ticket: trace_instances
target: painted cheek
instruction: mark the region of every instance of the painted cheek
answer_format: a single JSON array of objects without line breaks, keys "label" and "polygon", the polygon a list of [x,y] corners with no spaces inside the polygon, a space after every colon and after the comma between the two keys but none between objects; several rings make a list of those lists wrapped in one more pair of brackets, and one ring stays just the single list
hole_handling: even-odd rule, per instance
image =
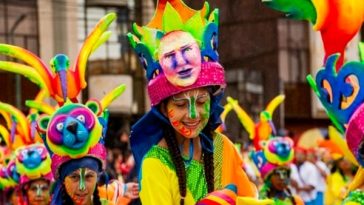
[{"label": "painted cheek", "polygon": [[180,130],[181,134],[186,137],[187,137],[191,136],[192,132],[192,130],[187,128],[183,126],[182,126]]},{"label": "painted cheek", "polygon": [[71,197],[72,201],[75,201],[76,199],[75,194],[74,196],[75,191],[73,187],[73,183],[70,181],[71,180],[66,178],[65,181],[64,186],[65,184],[66,193]]},{"label": "painted cheek", "polygon": [[210,114],[210,100],[209,100],[206,102],[205,103],[203,107],[203,110],[201,115],[203,119],[204,120],[209,118]]},{"label": "painted cheek", "polygon": [[168,112],[168,117],[170,118],[174,118],[174,114],[175,116],[174,112],[175,114],[174,109],[169,109]]}]

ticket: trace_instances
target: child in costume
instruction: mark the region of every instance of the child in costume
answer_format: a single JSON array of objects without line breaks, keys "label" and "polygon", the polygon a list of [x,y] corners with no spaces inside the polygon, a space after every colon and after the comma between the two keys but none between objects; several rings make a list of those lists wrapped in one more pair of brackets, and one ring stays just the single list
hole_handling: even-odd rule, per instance
[{"label": "child in costume", "polygon": [[[15,150],[12,159],[8,164],[8,173],[17,183],[15,190],[19,198],[16,204],[27,205],[33,205],[37,204],[46,205],[50,204],[50,185],[53,180],[53,176],[51,172],[51,160],[47,150],[40,142],[42,141],[40,137],[36,132],[35,123],[38,114],[34,109],[30,109],[29,115],[27,117],[19,110],[11,105],[0,102],[0,113],[7,122],[10,133],[4,135],[4,140],[9,148]],[[35,101],[40,100],[45,96],[41,97],[39,94]]]},{"label": "child in costume", "polygon": [[263,150],[257,151],[252,154],[252,157],[259,170],[264,181],[264,183],[260,190],[259,197],[263,199],[269,198],[274,200],[274,204],[295,205],[302,205],[304,204],[301,198],[292,194],[289,188],[290,180],[290,163],[292,162],[294,155],[293,142],[290,138],[286,137],[275,137],[268,140],[264,145]]},{"label": "child in costume", "polygon": [[220,133],[213,131],[220,125],[220,115],[223,109],[220,105],[220,100],[223,94],[222,90],[226,86],[223,67],[218,63],[217,43],[218,37],[218,9],[210,13],[208,3],[205,3],[203,8],[197,11],[188,7],[180,0],[159,0],[153,19],[145,26],[133,25],[134,34],[128,34],[131,43],[146,70],[148,83],[147,88],[152,107],[150,111],[132,127],[131,136],[131,145],[137,168],[139,172],[140,188],[140,197],[143,204],[194,204],[212,191],[221,189],[229,184],[235,184],[237,188],[237,195],[253,197],[257,195],[255,186],[248,179],[242,168],[242,161],[236,149],[229,139]]},{"label": "child in costume", "polygon": [[50,187],[53,180],[53,176],[51,170],[51,160],[49,154],[47,150],[43,144],[33,144],[31,145],[25,146],[17,149],[16,154],[16,169],[20,176],[19,185],[19,196],[21,205],[50,205]]},{"label": "child in costume", "polygon": [[[134,183],[126,184],[117,181],[113,181],[102,186],[97,184],[98,179],[106,167],[106,149],[104,145],[104,139],[107,127],[108,113],[107,106],[125,90],[125,86],[121,85],[108,94],[101,101],[91,100],[84,104],[78,103],[77,96],[80,91],[86,87],[85,74],[87,58],[111,35],[106,31],[110,23],[117,17],[113,12],[101,19],[89,36],[81,49],[74,67],[69,68],[69,61],[66,55],[58,54],[51,61],[51,70],[39,58],[29,51],[15,46],[0,44],[0,53],[23,61],[29,65],[10,62],[0,62],[0,69],[22,74],[46,90],[48,95],[58,102],[59,107],[55,109],[50,109],[38,121],[38,129],[49,152],[52,160],[51,166],[54,177],[56,181],[51,202],[52,205],[71,204],[83,204],[88,205],[95,204],[122,204],[123,195],[132,198],[138,197],[138,185]],[[42,103],[28,102],[27,105],[40,110],[45,108]]]}]

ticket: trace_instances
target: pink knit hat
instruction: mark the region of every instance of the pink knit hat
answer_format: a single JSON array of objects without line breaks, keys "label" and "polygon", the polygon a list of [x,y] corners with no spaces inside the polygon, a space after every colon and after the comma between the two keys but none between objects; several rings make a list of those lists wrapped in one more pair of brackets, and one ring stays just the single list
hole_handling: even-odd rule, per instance
[{"label": "pink knit hat", "polygon": [[360,161],[361,157],[357,157],[359,156],[359,150],[361,145],[362,147],[364,136],[364,104],[361,104],[355,111],[351,118],[350,119],[346,132],[346,137],[347,143],[349,148],[356,158]]}]

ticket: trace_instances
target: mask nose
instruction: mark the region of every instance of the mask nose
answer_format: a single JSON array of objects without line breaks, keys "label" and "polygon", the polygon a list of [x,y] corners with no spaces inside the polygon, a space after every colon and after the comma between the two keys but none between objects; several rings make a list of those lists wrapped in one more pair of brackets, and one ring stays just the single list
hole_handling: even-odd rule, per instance
[{"label": "mask nose", "polygon": [[78,126],[77,122],[73,121],[71,122],[67,125],[66,129],[73,134],[76,134],[77,130],[77,126]]},{"label": "mask nose", "polygon": [[175,56],[176,66],[181,65],[183,65],[187,63],[187,61],[183,55],[183,53],[179,51],[177,52],[176,52]]}]

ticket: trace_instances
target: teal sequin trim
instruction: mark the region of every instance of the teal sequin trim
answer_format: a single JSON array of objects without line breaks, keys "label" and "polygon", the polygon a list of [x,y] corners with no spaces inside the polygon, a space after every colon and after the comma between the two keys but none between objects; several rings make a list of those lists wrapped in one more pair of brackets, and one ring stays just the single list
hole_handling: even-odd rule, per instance
[{"label": "teal sequin trim", "polygon": [[343,204],[346,204],[348,202],[355,202],[360,204],[364,204],[364,192],[359,190],[355,190],[355,191],[350,192],[347,198],[345,199]]},{"label": "teal sequin trim", "polygon": [[[198,201],[207,195],[207,184],[205,179],[204,168],[203,164],[195,160],[191,160],[191,162],[188,167],[186,167],[187,182],[187,186],[196,202],[197,201]],[[157,145],[154,145],[148,152],[145,157],[146,158],[153,158],[158,159],[165,165],[172,170],[175,171],[175,167],[174,165],[168,149],[166,148],[161,147]]]}]

